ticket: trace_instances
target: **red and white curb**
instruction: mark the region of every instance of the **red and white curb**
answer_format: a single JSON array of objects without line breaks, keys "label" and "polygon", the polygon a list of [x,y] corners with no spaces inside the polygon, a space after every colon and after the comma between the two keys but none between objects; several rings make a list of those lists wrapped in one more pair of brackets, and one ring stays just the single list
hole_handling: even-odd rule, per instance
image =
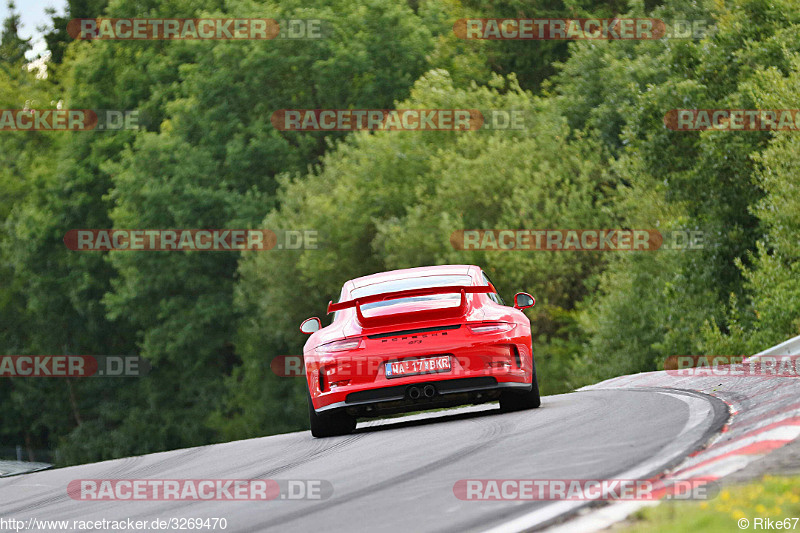
[{"label": "red and white curb", "polygon": [[[714,481],[740,470],[758,459],[800,437],[800,393],[800,379],[792,377],[756,376],[743,377],[715,376],[677,376],[661,371],[618,377],[579,390],[654,388],[694,391],[716,397],[728,404],[731,418],[721,432],[705,448],[690,455],[680,464],[659,478],[666,481],[672,479],[687,481]],[[599,509],[587,509],[584,515],[545,529],[549,533],[564,533],[597,531],[623,519],[642,507],[656,505],[657,502],[638,501],[613,503]]]},{"label": "red and white curb", "polygon": [[[689,416],[680,433],[654,457],[625,471],[614,476],[617,479],[652,479],[652,473],[660,469],[665,464],[673,464],[681,459],[685,453],[687,442],[698,442],[705,434],[714,415],[714,409],[711,403],[699,395],[662,389],[653,391],[653,393],[669,396],[684,402],[689,411]],[[482,533],[504,533],[526,531],[569,514],[578,512],[583,508],[588,508],[588,501],[564,500],[539,508],[487,530]],[[622,509],[632,505],[630,513],[643,505],[655,505],[653,502],[628,501],[624,503],[616,503],[602,509],[607,509],[618,506]],[[586,516],[592,516],[595,521],[598,515],[592,514]],[[668,482],[664,477],[658,477],[663,481]],[[588,531],[584,528],[576,531]],[[624,518],[627,514],[613,521]]]}]

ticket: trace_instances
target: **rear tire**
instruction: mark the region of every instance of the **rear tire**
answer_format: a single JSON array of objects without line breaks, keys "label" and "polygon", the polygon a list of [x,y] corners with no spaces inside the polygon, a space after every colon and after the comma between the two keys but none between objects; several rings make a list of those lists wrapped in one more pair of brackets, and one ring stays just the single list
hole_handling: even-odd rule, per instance
[{"label": "rear tire", "polygon": [[540,407],[541,402],[536,372],[534,363],[532,374],[532,385],[530,391],[519,391],[509,390],[502,393],[499,400],[501,411],[508,412],[531,409]]},{"label": "rear tire", "polygon": [[317,413],[314,409],[310,394],[308,394],[309,417],[311,432],[314,437],[318,438],[322,438],[349,434],[356,428],[356,418],[348,414],[342,409],[335,410],[329,412]]}]

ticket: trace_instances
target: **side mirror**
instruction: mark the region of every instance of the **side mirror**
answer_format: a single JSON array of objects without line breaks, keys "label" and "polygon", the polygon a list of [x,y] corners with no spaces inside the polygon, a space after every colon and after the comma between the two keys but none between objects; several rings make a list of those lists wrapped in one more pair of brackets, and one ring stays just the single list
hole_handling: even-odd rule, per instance
[{"label": "side mirror", "polygon": [[529,293],[520,292],[514,295],[514,308],[522,310],[531,307],[535,306],[535,300]]},{"label": "side mirror", "polygon": [[302,323],[300,327],[300,331],[306,334],[311,334],[321,329],[321,323],[320,319],[316,317],[311,318],[307,319]]}]

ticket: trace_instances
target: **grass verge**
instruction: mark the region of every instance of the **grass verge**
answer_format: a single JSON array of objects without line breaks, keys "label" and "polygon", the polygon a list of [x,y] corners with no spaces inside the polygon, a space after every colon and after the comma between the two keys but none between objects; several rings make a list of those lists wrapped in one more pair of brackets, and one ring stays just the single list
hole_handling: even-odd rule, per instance
[{"label": "grass verge", "polygon": [[[644,508],[633,514],[626,523],[613,529],[617,532],[632,533],[649,533],[685,531],[701,531],[705,533],[729,533],[733,531],[748,531],[779,530],[800,531],[800,476],[790,477],[780,477],[767,475],[759,481],[743,485],[725,487],[713,500],[698,502],[665,502],[655,507]],[[746,527],[739,527],[745,523],[738,523],[742,518],[748,521]],[[763,519],[760,523],[756,521],[757,517]],[[768,524],[767,519],[771,520],[771,528]]]}]

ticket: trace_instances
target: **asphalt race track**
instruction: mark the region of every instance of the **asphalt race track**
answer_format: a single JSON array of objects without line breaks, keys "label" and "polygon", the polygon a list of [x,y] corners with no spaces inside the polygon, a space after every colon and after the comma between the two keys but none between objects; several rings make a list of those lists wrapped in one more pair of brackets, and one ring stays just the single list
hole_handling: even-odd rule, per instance
[{"label": "asphalt race track", "polygon": [[[540,526],[556,521],[585,504],[581,502],[461,501],[453,493],[454,484],[460,479],[645,479],[674,465],[717,433],[729,416],[722,401],[702,394],[662,389],[589,390],[544,398],[540,409],[502,415],[495,404],[361,423],[351,436],[314,440],[308,431],[148,455],[35,473],[0,480],[0,515],[21,520],[143,520],[179,518],[226,518],[228,531],[485,531],[522,517]],[[80,501],[67,495],[68,482],[78,479],[223,479],[328,480],[334,492],[324,500],[222,501]]]}]

